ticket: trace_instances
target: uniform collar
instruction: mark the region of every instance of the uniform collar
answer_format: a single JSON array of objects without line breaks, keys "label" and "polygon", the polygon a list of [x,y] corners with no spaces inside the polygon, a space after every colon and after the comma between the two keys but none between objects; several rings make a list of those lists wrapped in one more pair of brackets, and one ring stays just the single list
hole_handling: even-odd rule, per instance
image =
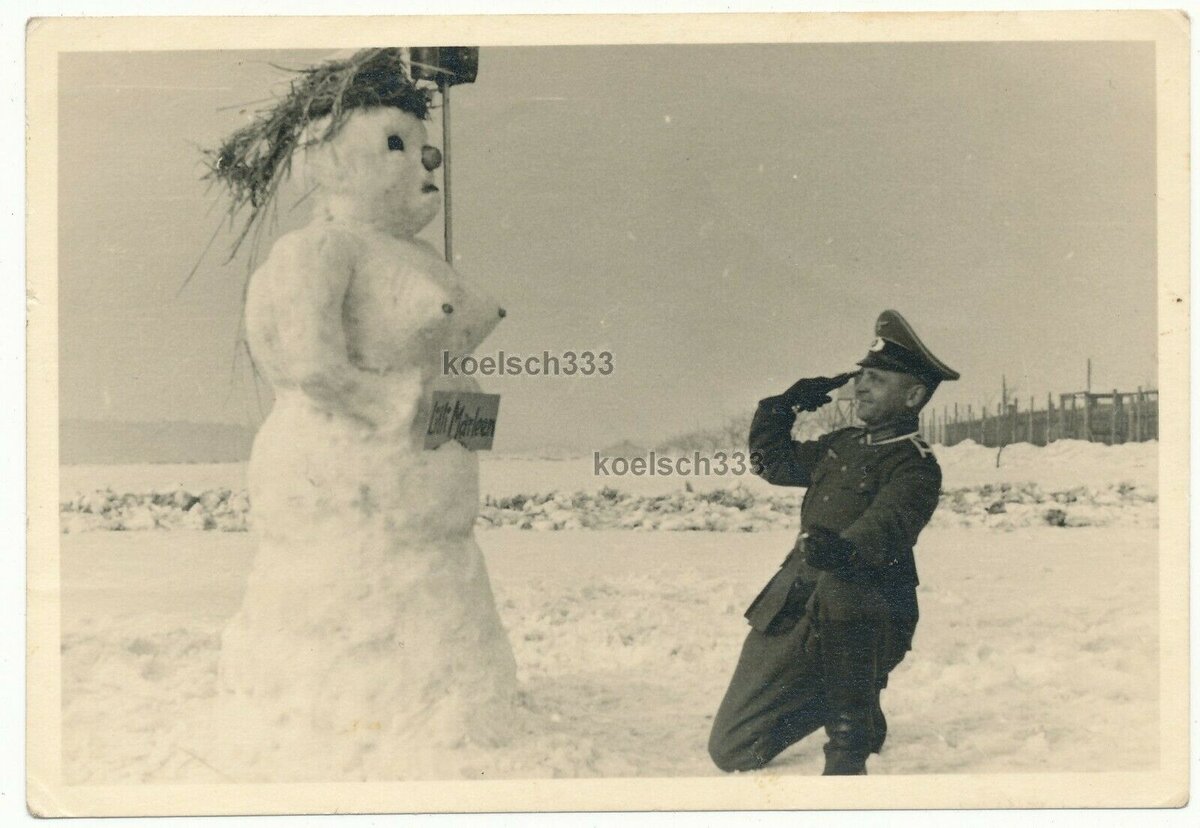
[{"label": "uniform collar", "polygon": [[866,427],[866,442],[870,445],[878,445],[906,439],[919,433],[918,417],[907,414],[874,426]]}]

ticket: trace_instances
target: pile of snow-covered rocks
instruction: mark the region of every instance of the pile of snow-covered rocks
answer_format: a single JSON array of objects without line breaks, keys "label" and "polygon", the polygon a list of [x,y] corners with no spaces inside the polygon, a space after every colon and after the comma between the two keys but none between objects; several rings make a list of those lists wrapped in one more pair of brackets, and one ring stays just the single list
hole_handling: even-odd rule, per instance
[{"label": "pile of snow-covered rocks", "polygon": [[1037,483],[1014,483],[987,484],[944,490],[930,525],[937,526],[987,527],[1001,529],[1012,529],[1042,524],[1061,527],[1124,525],[1157,525],[1157,495],[1155,491],[1127,483],[1116,483],[1100,487],[1078,486],[1068,489],[1046,492]]},{"label": "pile of snow-covered rocks", "polygon": [[[738,484],[732,487],[698,492],[682,490],[664,494],[636,494],[608,487],[595,492],[520,494],[504,497],[486,497],[480,508],[478,526],[542,530],[559,530],[619,528],[635,530],[749,532],[796,527],[799,521],[800,499],[795,493],[763,495]],[[1098,487],[1081,486],[1047,493],[1035,483],[1000,483],[945,489],[931,525],[1008,529],[1044,525],[1066,527],[1122,524],[1153,525],[1157,524],[1157,493],[1125,482]],[[78,496],[61,504],[61,526],[64,533],[100,530],[128,531],[163,529],[246,531],[250,509],[246,492],[212,488],[197,495],[179,488],[142,494],[120,493],[108,489]]]},{"label": "pile of snow-covered rocks", "polygon": [[180,529],[246,531],[250,500],[246,492],[227,489],[212,489],[196,494],[178,488],[141,494],[115,492],[109,488],[79,495],[60,504],[60,523],[63,534],[97,530],[128,531],[162,529]]},{"label": "pile of snow-covered rocks", "polygon": [[675,531],[758,531],[795,526],[799,516],[799,499],[793,495],[764,495],[754,493],[739,484],[730,488],[699,492],[681,490],[666,494],[640,495],[606,487],[595,493],[581,492],[570,494],[559,492],[496,498],[486,497],[481,507],[479,521],[482,525],[541,530],[592,528],[615,528]]}]

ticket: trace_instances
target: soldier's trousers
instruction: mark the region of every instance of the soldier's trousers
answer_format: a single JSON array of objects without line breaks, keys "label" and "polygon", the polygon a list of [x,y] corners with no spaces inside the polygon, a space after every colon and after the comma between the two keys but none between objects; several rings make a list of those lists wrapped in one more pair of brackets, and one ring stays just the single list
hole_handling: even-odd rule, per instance
[{"label": "soldier's trousers", "polygon": [[825,726],[829,741],[826,746],[826,774],[863,773],[867,756],[881,748],[886,734],[886,722],[880,706],[880,691],[886,686],[887,676],[909,649],[916,622],[915,610],[899,613],[876,588],[826,576],[819,588],[817,622],[819,637],[816,648],[805,649],[801,641],[803,626],[794,619],[767,634],[753,628],[748,635],[728,689],[714,719],[708,747],[714,763],[724,771],[750,770],[762,767],[789,746]]}]

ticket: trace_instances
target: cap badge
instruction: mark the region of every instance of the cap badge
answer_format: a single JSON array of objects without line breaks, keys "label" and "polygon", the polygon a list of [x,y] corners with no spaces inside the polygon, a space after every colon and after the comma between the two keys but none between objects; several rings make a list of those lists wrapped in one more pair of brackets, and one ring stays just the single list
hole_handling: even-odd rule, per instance
[{"label": "cap badge", "polygon": [[881,337],[876,337],[873,343],[869,347],[869,351],[874,352],[879,352],[885,349],[885,342]]}]

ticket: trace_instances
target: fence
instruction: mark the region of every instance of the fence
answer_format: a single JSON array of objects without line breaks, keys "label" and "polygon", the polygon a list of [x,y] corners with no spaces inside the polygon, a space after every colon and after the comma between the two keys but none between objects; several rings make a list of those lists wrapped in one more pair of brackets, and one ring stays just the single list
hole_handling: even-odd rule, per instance
[{"label": "fence", "polygon": [[922,434],[932,442],[949,446],[970,439],[982,445],[992,447],[1021,442],[1043,445],[1061,439],[1075,439],[1114,444],[1158,439],[1158,390],[1136,391],[1100,393],[1083,391],[1060,394],[1057,407],[1052,396],[1047,394],[1045,409],[1035,410],[1035,399],[1030,397],[1028,407],[1022,410],[1018,400],[1012,399],[1006,407],[999,402],[992,414],[982,405],[978,413],[969,405],[963,410],[957,405],[922,411],[921,424]]}]

